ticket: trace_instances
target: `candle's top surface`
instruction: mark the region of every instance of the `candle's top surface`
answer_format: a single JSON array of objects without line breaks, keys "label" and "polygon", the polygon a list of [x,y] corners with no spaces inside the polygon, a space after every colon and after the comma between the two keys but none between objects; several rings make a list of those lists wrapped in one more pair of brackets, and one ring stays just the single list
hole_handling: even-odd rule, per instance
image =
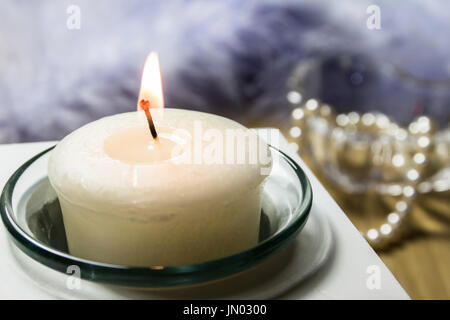
[{"label": "candle's top surface", "polygon": [[92,122],[73,132],[62,140],[53,151],[49,161],[48,173],[50,181],[60,196],[64,196],[66,200],[89,207],[108,208],[133,214],[133,207],[139,207],[151,204],[157,210],[160,205],[162,209],[165,203],[184,205],[191,205],[197,201],[210,201],[217,198],[217,205],[225,205],[233,200],[234,196],[258,187],[266,176],[271,166],[271,158],[266,144],[257,138],[256,134],[234,121],[215,115],[199,112],[169,108],[164,110],[164,118],[156,117],[155,124],[160,133],[160,141],[154,141],[151,137],[145,115],[141,112],[133,112],[115,115]]}]

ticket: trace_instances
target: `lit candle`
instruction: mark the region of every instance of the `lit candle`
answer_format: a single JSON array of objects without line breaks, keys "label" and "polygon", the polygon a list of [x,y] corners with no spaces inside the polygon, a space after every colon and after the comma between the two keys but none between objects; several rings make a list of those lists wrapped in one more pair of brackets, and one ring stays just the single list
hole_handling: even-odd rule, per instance
[{"label": "lit candle", "polygon": [[[266,145],[249,130],[236,122],[216,115],[179,109],[163,109],[163,97],[157,56],[151,53],[144,69],[138,103],[138,107],[151,109],[115,115],[92,122],[75,131],[63,139],[52,152],[49,162],[48,175],[60,201],[69,249],[72,255],[97,261],[124,265],[147,266],[164,266],[196,263],[219,258],[243,251],[257,244],[260,216],[262,183],[272,163]],[[149,128],[153,125],[157,135],[156,139]]]}]

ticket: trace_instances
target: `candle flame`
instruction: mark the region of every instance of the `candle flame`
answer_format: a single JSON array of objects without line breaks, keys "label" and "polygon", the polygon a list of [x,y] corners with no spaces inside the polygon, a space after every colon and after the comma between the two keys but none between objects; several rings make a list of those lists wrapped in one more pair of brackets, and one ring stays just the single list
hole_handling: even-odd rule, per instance
[{"label": "candle flame", "polygon": [[148,56],[145,63],[142,75],[141,84],[137,106],[137,110],[144,110],[150,108],[157,108],[161,109],[164,108],[162,85],[161,77],[158,54],[155,52],[151,52]]}]

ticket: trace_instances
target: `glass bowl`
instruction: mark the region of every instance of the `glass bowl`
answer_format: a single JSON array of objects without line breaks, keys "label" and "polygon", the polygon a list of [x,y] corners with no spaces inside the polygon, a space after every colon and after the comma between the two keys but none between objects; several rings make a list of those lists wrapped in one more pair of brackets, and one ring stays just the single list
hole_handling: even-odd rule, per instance
[{"label": "glass bowl", "polygon": [[48,149],[34,156],[20,167],[8,180],[0,198],[0,214],[13,242],[26,254],[35,260],[55,270],[65,273],[77,266],[80,270],[81,278],[98,282],[130,287],[159,288],[190,285],[223,278],[248,269],[267,259],[290,243],[299,233],[307,221],[312,202],[312,190],[306,175],[296,162],[279,150],[270,145],[274,166],[264,185],[259,242],[256,246],[240,253],[215,260],[194,264],[174,266],[159,266],[139,267],[109,264],[80,258],[72,255],[68,252],[63,222],[58,199],[47,178],[47,165],[50,152],[54,147]]}]

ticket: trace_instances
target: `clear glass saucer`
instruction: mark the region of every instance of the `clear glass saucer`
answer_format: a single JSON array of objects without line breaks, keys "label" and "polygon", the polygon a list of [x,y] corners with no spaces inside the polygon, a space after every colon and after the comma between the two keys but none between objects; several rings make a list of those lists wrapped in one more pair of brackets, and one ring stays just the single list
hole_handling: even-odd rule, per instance
[{"label": "clear glass saucer", "polygon": [[55,270],[65,273],[75,265],[80,268],[82,278],[97,282],[130,287],[158,288],[190,285],[223,278],[246,270],[266,260],[281,249],[287,246],[300,232],[307,221],[312,202],[312,192],[310,184],[305,174],[295,161],[278,149],[270,146],[275,165],[264,186],[260,231],[260,241],[255,247],[237,254],[211,261],[195,264],[165,267],[161,266],[139,267],[109,264],[83,259],[68,253],[60,207],[55,193],[48,182],[47,173],[47,162],[52,147],[36,155],[26,162],[10,177],[5,186],[0,199],[0,215],[15,245],[33,259]]}]

